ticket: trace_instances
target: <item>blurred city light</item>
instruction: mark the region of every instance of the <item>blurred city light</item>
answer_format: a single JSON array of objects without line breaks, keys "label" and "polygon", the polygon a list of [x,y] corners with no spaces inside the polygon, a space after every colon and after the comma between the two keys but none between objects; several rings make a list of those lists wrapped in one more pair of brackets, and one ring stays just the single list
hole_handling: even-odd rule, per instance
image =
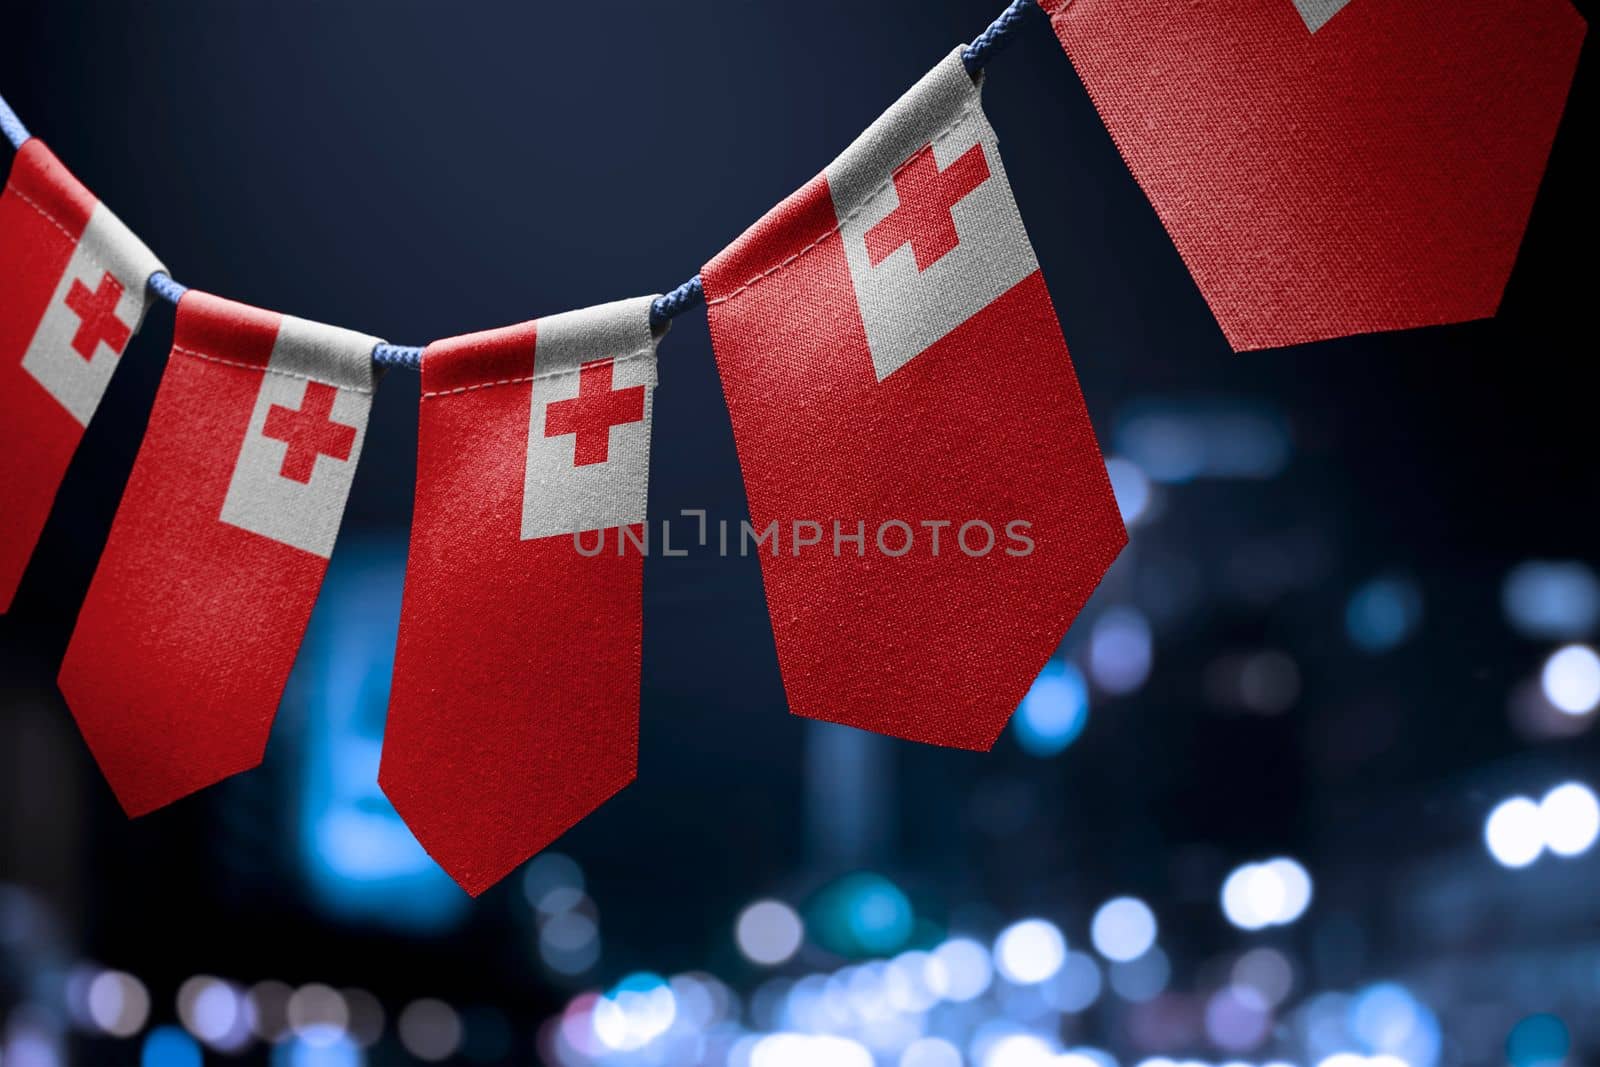
[{"label": "blurred city light", "polygon": [[1589,565],[1579,562],[1529,561],[1514,568],[1507,576],[1502,589],[1502,605],[1509,622],[1521,634],[1532,639],[1567,640],[1582,637],[1594,630],[1600,621],[1600,582]]},{"label": "blurred city light", "polygon": [[916,1040],[906,1047],[900,1057],[898,1067],[963,1067],[963,1058],[958,1048],[942,1038],[928,1037]]},{"label": "blurred city light", "polygon": [[1312,899],[1312,880],[1301,864],[1285,856],[1260,863],[1245,864],[1234,870],[1224,882],[1221,895],[1222,910],[1230,923],[1243,930],[1257,930],[1270,926],[1291,924],[1304,914]]},{"label": "blurred city light", "polygon": [[1360,1041],[1368,1053],[1396,1058],[1409,1067],[1434,1067],[1439,1055],[1441,1038],[1438,1022],[1433,1012],[1401,984],[1383,981],[1361,990],[1348,1002],[1346,1030]]},{"label": "blurred city light", "polygon": [[558,914],[574,907],[584,892],[586,885],[582,869],[576,861],[561,853],[545,852],[531,860],[524,866],[521,883],[523,895],[529,906],[545,914]]},{"label": "blurred city light", "polygon": [[1264,997],[1253,988],[1244,986],[1230,986],[1219,990],[1208,1000],[1205,1011],[1205,1027],[1207,1035],[1215,1046],[1234,1052],[1247,1052],[1259,1046],[1269,1034],[1272,1023],[1272,1013]]},{"label": "blurred city light", "polygon": [[1542,819],[1538,806],[1526,797],[1514,797],[1502,802],[1494,808],[1485,823],[1484,835],[1486,844],[1493,858],[1504,867],[1515,869],[1528,866],[1538,858],[1544,847]]},{"label": "blurred city light", "polygon": [[1110,961],[1125,962],[1138,958],[1151,948],[1157,938],[1157,922],[1151,909],[1141,900],[1131,897],[1120,897],[1107,902],[1094,915],[1091,926],[1091,939],[1097,951]]},{"label": "blurred city light", "polygon": [[1579,855],[1588,850],[1600,835],[1600,802],[1593,791],[1581,783],[1571,782],[1553,788],[1540,802],[1539,811],[1544,846],[1560,856],[1571,857]]},{"label": "blurred city light", "polygon": [[1346,631],[1352,643],[1366,652],[1381,653],[1397,647],[1410,637],[1420,622],[1422,614],[1422,595],[1414,580],[1404,577],[1388,576],[1372,580],[1359,587],[1348,600],[1345,617]]},{"label": "blurred city light", "polygon": [[1577,782],[1569,782],[1552,788],[1538,804],[1524,795],[1505,799],[1493,809],[1485,822],[1484,839],[1491,856],[1502,866],[1513,869],[1525,868],[1535,862],[1546,849],[1559,856],[1572,857],[1587,852],[1600,836],[1600,800],[1588,786]]},{"label": "blurred city light", "polygon": [[1171,977],[1171,966],[1166,954],[1158,947],[1154,947],[1136,959],[1112,964],[1109,969],[1109,982],[1114,992],[1125,1000],[1135,1003],[1144,1003],[1154,999],[1166,991]]},{"label": "blurred city light", "polygon": [[1054,1050],[1045,1040],[1033,1034],[1014,1033],[1002,1037],[988,1045],[977,1058],[982,1067],[1051,1067],[1054,1057]]},{"label": "blurred city light", "polygon": [[385,1022],[385,1012],[379,999],[368,991],[357,988],[348,988],[341,991],[349,1015],[348,1036],[359,1047],[366,1048],[376,1044],[382,1035]]},{"label": "blurred city light", "polygon": [[787,904],[776,900],[763,900],[749,905],[737,918],[735,932],[737,945],[747,959],[761,966],[777,966],[791,959],[800,948],[804,937],[804,927],[798,912]]},{"label": "blurred city light", "polygon": [[150,1006],[149,996],[144,984],[132,975],[119,971],[102,971],[93,978],[87,989],[87,1013],[92,1023],[108,1034],[120,1038],[129,1037],[141,1030],[148,1018]]},{"label": "blurred city light", "polygon": [[1045,997],[1050,1006],[1059,1011],[1071,1014],[1082,1012],[1094,1004],[1102,992],[1103,980],[1099,966],[1093,957],[1083,952],[1069,951],[1059,972],[1045,989]]},{"label": "blurred city light", "polygon": [[857,1042],[843,1037],[794,1033],[777,1033],[761,1037],[750,1051],[749,1067],[811,1067],[822,1064],[836,1065],[840,1067],[873,1067],[873,1057],[869,1050]]},{"label": "blurred city light", "polygon": [[1142,613],[1130,607],[1115,607],[1107,610],[1096,620],[1091,630],[1088,655],[1088,670],[1095,684],[1107,693],[1121,695],[1133,692],[1143,686],[1149,676],[1152,662],[1152,637],[1150,625]]},{"label": "blurred city light", "polygon": [[1287,425],[1277,412],[1243,403],[1225,401],[1202,403],[1191,402],[1178,403],[1150,402],[1122,420],[1113,437],[1118,451],[1138,465],[1154,482],[1183,483],[1199,478],[1265,479],[1276,476],[1288,464],[1291,448]]},{"label": "blurred city light", "polygon": [[859,872],[841,878],[820,891],[807,905],[808,920],[806,926],[818,944],[839,955],[855,958],[888,956],[904,948],[914,932],[915,917],[909,900],[896,884],[881,876],[867,872]]},{"label": "blurred city light", "polygon": [[1251,988],[1258,992],[1269,1007],[1274,1007],[1286,1000],[1294,985],[1294,966],[1284,954],[1276,949],[1264,946],[1250,950],[1239,957],[1231,971],[1231,979],[1234,985]]},{"label": "blurred city light", "polygon": [[1046,981],[1057,973],[1065,962],[1066,944],[1061,931],[1052,923],[1043,919],[1028,919],[1014,924],[1002,931],[995,943],[995,963],[1001,974],[1011,982],[1021,985],[1037,984]]},{"label": "blurred city light", "polygon": [[1083,676],[1074,665],[1053,659],[1045,666],[1024,697],[1012,721],[1013,733],[1020,747],[1030,755],[1046,758],[1059,754],[1083,732],[1089,713],[1088,689]]},{"label": "blurred city light", "polygon": [[400,1013],[396,1026],[401,1043],[412,1056],[425,1062],[438,1062],[454,1056],[461,1045],[462,1027],[459,1014],[447,1004],[437,999],[425,998],[410,1002]]},{"label": "blurred city light", "polygon": [[1149,478],[1136,462],[1117,456],[1106,457],[1106,470],[1125,526],[1134,527],[1146,513],[1151,501],[1152,490]]},{"label": "blurred city light", "polygon": [[297,812],[299,861],[318,906],[330,915],[410,930],[437,931],[452,927],[466,916],[468,899],[422,848],[376,783],[398,626],[407,547],[404,537],[346,536],[338,539],[291,678],[280,723],[297,732],[305,753],[295,775],[284,779],[293,791],[290,808]]},{"label": "blurred city light", "polygon": [[595,1034],[607,1048],[625,1052],[642,1048],[666,1032],[675,1020],[677,1012],[676,996],[664,978],[648,972],[637,972],[624,978],[594,1005],[593,1024]]},{"label": "blurred city light", "polygon": [[360,1048],[348,1038],[341,1038],[329,1044],[314,1045],[298,1039],[292,1040],[276,1046],[272,1052],[271,1061],[272,1067],[363,1067],[365,1060]]},{"label": "blurred city light", "polygon": [[1575,716],[1587,715],[1600,705],[1600,655],[1586,645],[1570,645],[1556,651],[1547,660],[1541,673],[1541,684],[1546,697],[1552,705],[1564,713]]},{"label": "blurred city light", "polygon": [[960,1003],[974,1000],[989,989],[993,978],[993,968],[988,951],[976,941],[964,938],[957,938],[945,942],[933,951],[932,956],[940,975],[940,980],[935,983],[936,990],[942,985],[941,996],[950,1001]]},{"label": "blurred city light", "polygon": [[330,1045],[346,1036],[349,1019],[348,1007],[342,995],[336,990],[322,983],[311,983],[296,989],[288,1000],[286,1014],[289,1027],[302,1042],[315,1046]]},{"label": "blurred city light", "polygon": [[597,923],[585,912],[574,910],[555,915],[540,924],[539,945],[540,958],[545,965],[557,974],[573,976],[586,972],[598,962],[600,955],[600,942]]},{"label": "blurred city light", "polygon": [[294,992],[286,983],[270,980],[255,983],[246,995],[250,1006],[250,1015],[255,1033],[262,1040],[275,1043],[283,1039],[289,1033],[288,1004]]},{"label": "blurred city light", "polygon": [[146,1037],[140,1051],[140,1067],[202,1067],[203,1061],[202,1051],[197,1042],[180,1028],[168,1025],[153,1029]]},{"label": "blurred city light", "polygon": [[1536,1014],[1523,1019],[1515,1025],[1508,1036],[1506,1044],[1506,1057],[1511,1067],[1564,1067],[1567,1062],[1566,1058],[1571,1049],[1571,1037],[1568,1028],[1559,1017],[1549,1014]]}]

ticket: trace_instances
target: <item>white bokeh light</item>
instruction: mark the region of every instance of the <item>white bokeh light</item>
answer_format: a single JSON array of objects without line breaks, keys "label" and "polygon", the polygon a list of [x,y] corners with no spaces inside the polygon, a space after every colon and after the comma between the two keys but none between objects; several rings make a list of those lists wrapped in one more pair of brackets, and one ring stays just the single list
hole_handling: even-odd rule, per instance
[{"label": "white bokeh light", "polygon": [[105,1032],[115,1037],[130,1037],[144,1026],[149,1014],[150,1004],[148,993],[143,983],[133,976],[122,971],[105,971],[96,975],[89,985],[87,993],[87,1008],[90,1019]]},{"label": "white bokeh light", "polygon": [[988,951],[978,942],[965,938],[957,938],[944,943],[934,950],[930,967],[930,984],[944,999],[959,1003],[973,1000],[987,991],[993,981],[993,969]]},{"label": "white bokeh light", "polygon": [[761,1037],[750,1050],[749,1067],[811,1067],[818,1064],[836,1065],[840,1067],[874,1067],[871,1052],[858,1042],[844,1037],[788,1033],[776,1033]]},{"label": "white bokeh light", "polygon": [[791,959],[801,946],[804,936],[804,926],[798,913],[787,904],[776,900],[762,900],[750,905],[738,916],[735,933],[739,949],[752,962],[765,966],[776,966]]},{"label": "white bokeh light", "polygon": [[995,944],[995,961],[1002,975],[1015,984],[1027,985],[1045,982],[1059,971],[1065,959],[1066,945],[1064,937],[1055,925],[1044,919],[1030,919],[1013,924],[1001,933]]},{"label": "white bokeh light", "polygon": [[1554,707],[1569,715],[1587,715],[1600,705],[1600,657],[1593,649],[1583,645],[1569,645],[1558,650],[1547,659],[1541,674],[1541,683],[1545,696]]},{"label": "white bokeh light", "polygon": [[983,1067],[1053,1067],[1054,1051],[1043,1039],[1031,1034],[1012,1034],[1001,1038],[990,1045],[980,1060]]},{"label": "white bokeh light", "polygon": [[1548,792],[1538,805],[1543,843],[1552,852],[1565,857],[1577,856],[1588,850],[1600,835],[1600,803],[1591,789],[1577,782],[1568,782]]},{"label": "white bokeh light", "polygon": [[1221,895],[1222,910],[1230,922],[1241,929],[1252,931],[1275,925],[1286,925],[1299,919],[1309,906],[1312,896],[1312,882],[1304,866],[1286,856],[1259,863],[1245,864],[1235,869],[1224,883]]},{"label": "white bokeh light", "polygon": [[1150,908],[1141,900],[1131,897],[1120,897],[1107,902],[1096,912],[1091,925],[1091,939],[1097,951],[1108,960],[1124,962],[1138,958],[1151,948],[1157,936],[1157,921]]},{"label": "white bokeh light", "polygon": [[916,1040],[906,1047],[899,1058],[899,1067],[962,1067],[963,1062],[960,1050],[944,1039],[936,1037],[927,1037]]},{"label": "white bokeh light", "polygon": [[1267,861],[1265,867],[1277,880],[1282,890],[1282,900],[1274,922],[1281,925],[1294,922],[1303,915],[1309,906],[1312,898],[1312,882],[1304,867],[1296,861],[1286,856]]},{"label": "white bokeh light", "polygon": [[1536,861],[1545,847],[1543,821],[1539,806],[1528,798],[1519,796],[1504,801],[1492,811],[1485,824],[1484,834],[1485,842],[1493,858],[1502,866],[1513,869],[1525,867]]}]

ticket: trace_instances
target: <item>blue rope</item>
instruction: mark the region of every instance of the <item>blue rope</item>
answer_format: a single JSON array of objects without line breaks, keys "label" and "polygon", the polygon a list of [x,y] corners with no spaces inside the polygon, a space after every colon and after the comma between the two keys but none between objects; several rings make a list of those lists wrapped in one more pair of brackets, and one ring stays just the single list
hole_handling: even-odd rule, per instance
[{"label": "blue rope", "polygon": [[[1036,0],[1013,0],[1004,12],[963,51],[962,58],[967,70],[975,76],[994,54],[1006,44],[1028,9],[1035,6]],[[650,325],[658,330],[675,317],[705,302],[701,277],[697,275],[653,301],[650,311]],[[376,345],[372,358],[377,365],[420,369],[423,348],[419,347],[384,344]],[[0,96],[0,129],[17,149],[30,138],[30,134],[4,99]],[[176,304],[188,289],[164,272],[157,272],[150,277],[148,285],[159,297]]]},{"label": "blue rope", "polygon": [[414,370],[420,370],[423,348],[413,346],[401,346],[381,343],[373,350],[373,361],[380,366],[390,366],[403,367]]},{"label": "blue rope", "polygon": [[963,62],[969,73],[975,75],[982,69],[995,52],[999,51],[1009,41],[1014,30],[1028,10],[1035,6],[1035,0],[1013,0],[1006,9],[963,53]]},{"label": "blue rope", "polygon": [[701,277],[697,274],[671,291],[659,297],[652,303],[649,319],[651,327],[658,329],[664,326],[674,317],[705,302]]},{"label": "blue rope", "polygon": [[15,149],[20,149],[25,142],[31,138],[29,132],[4,99],[0,96],[0,129]]},{"label": "blue rope", "polygon": [[188,291],[187,287],[176,281],[164,272],[158,271],[150,276],[147,285],[160,297],[176,305],[183,295]]}]

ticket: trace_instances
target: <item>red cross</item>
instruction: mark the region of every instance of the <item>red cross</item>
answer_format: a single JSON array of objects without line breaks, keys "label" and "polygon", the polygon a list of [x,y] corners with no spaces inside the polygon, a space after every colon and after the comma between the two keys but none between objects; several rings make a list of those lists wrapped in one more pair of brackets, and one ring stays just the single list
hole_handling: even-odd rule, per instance
[{"label": "red cross", "polygon": [[115,309],[126,287],[108,271],[103,274],[97,289],[92,291],[79,280],[74,280],[65,299],[66,306],[82,319],[72,341],[72,348],[86,360],[92,359],[100,343],[106,343],[115,354],[119,354],[131,335],[131,328],[115,316]]},{"label": "red cross", "polygon": [[613,391],[613,360],[606,358],[585,363],[580,367],[579,396],[550,403],[546,410],[545,437],[576,434],[574,466],[581,466],[606,462],[609,457],[610,428],[614,426],[644,421],[645,386],[639,386]]},{"label": "red cross", "polygon": [[892,176],[899,203],[893,211],[867,231],[865,238],[870,264],[875,267],[906,243],[911,244],[919,272],[924,271],[960,244],[952,213],[953,207],[991,176],[981,145],[974,145],[943,171],[939,170],[930,144],[908,159]]},{"label": "red cross", "polygon": [[288,446],[279,472],[280,476],[305,484],[309,484],[317,456],[326,455],[342,461],[349,460],[357,432],[354,427],[331,420],[331,411],[338,389],[320,382],[308,381],[300,409],[293,409],[274,404],[269,409],[263,431],[265,437],[285,442]]}]

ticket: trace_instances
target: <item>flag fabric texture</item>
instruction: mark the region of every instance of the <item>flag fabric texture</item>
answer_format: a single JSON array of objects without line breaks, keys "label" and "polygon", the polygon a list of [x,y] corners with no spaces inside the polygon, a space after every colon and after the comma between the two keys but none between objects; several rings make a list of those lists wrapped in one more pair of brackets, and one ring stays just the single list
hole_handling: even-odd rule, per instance
[{"label": "flag fabric texture", "polygon": [[636,773],[641,656],[643,544],[656,341],[649,322],[650,296],[562,314],[515,326],[436,342],[423,352],[416,498],[393,683],[379,775],[380,786],[430,855],[472,895],[481,893],[633,780]]},{"label": "flag fabric texture", "polygon": [[374,388],[373,337],[258,309],[190,289],[178,304],[173,346],[137,458],[60,671],[60,687],[96,760],[129,815],[145,813],[258,763],[331,553],[364,437]]},{"label": "flag fabric texture", "polygon": [[1108,129],[1169,233],[1234,350],[1259,349],[1354,334],[1483,318],[1494,314],[1513,265],[1574,74],[1586,24],[1566,0],[1415,0],[1405,3],[1357,0],[1039,0]]},{"label": "flag fabric texture", "polygon": [[147,305],[147,278],[164,269],[152,252],[35,138],[19,149],[0,203],[0,396],[0,613],[8,609],[71,459],[129,341],[140,325]]},{"label": "flag fabric texture", "polygon": [[956,50],[915,86],[822,173],[765,216],[702,270],[711,332],[755,529],[782,538],[759,553],[782,676],[792,712],[915,740],[972,749],[988,749],[1127,538],[1057,319],[1017,209],[975,84]]}]

